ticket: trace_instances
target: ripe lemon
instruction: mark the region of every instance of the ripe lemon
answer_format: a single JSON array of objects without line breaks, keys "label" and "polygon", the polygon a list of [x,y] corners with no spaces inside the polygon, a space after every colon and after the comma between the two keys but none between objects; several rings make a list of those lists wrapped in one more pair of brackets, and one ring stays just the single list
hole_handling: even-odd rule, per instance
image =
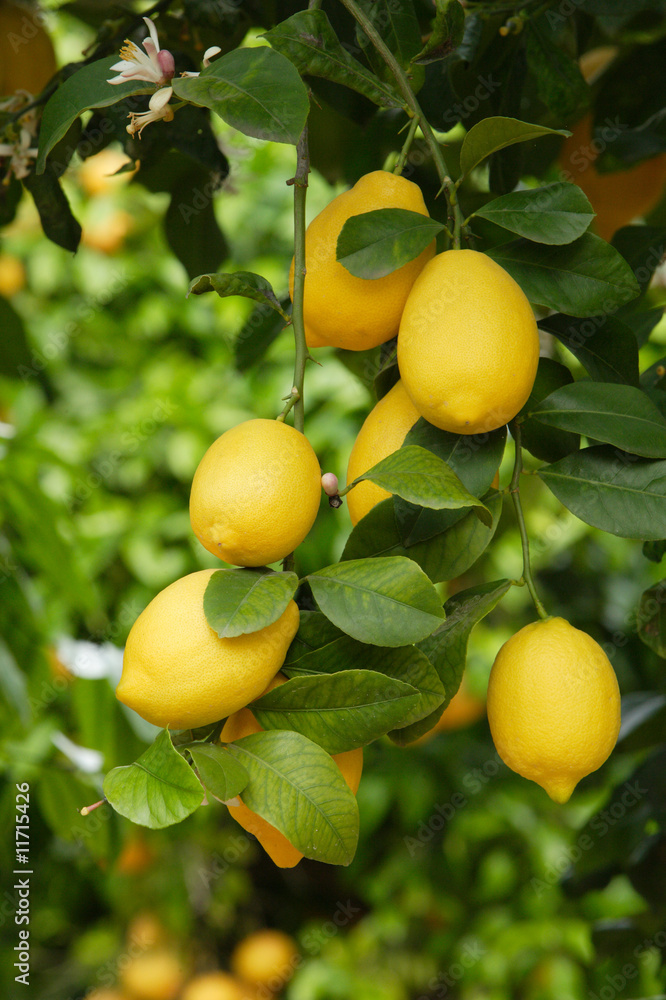
[{"label": "ripe lemon", "polygon": [[[294,847],[283,833],[246,806],[240,796],[228,804],[230,815],[248,832],[254,835],[276,866],[283,868],[293,867],[303,858],[303,854]],[[244,707],[227,719],[221,733],[220,741],[224,743],[232,742],[244,736],[263,731],[249,707]],[[337,754],[332,757],[340,769],[347,784],[356,795],[360,782],[363,763],[363,752],[361,747],[350,751]],[[270,690],[286,682],[287,678],[279,672],[272,680],[266,690]]]},{"label": "ripe lemon", "polygon": [[283,663],[287,650],[298,628],[300,612],[292,600],[279,619],[261,630],[231,638],[220,638],[208,624],[203,609],[204,592],[214,570],[202,570],[183,577],[160,592],[139,616],[129,634],[124,655],[122,676],[116,691],[118,699],[154,725],[176,729],[197,728],[224,718],[259,696]]},{"label": "ripe lemon", "polygon": [[597,171],[595,161],[600,151],[597,145],[593,144],[592,127],[592,115],[588,114],[575,125],[571,136],[564,141],[559,156],[559,165],[566,173],[566,178],[577,184],[589,200],[597,215],[592,225],[603,239],[610,240],[617,229],[650,212],[661,199],[666,181],[666,153],[655,156],[627,169],[602,174]]},{"label": "ripe lemon", "polygon": [[437,427],[458,434],[484,433],[500,427],[514,417],[528,399],[536,375],[539,352],[537,324],[527,298],[513,278],[487,255],[471,250],[449,250],[438,255],[426,265],[409,294],[402,317],[398,339],[398,364],[404,386],[420,414]]},{"label": "ripe lemon", "polygon": [[[408,432],[421,416],[405,390],[402,381],[398,381],[384,397],[378,401],[365,420],[354,443],[350,456],[347,471],[347,483],[351,482],[386,457],[401,447]],[[353,488],[347,496],[350,518],[354,526],[376,504],[389,497],[391,493],[368,481],[364,481]]]},{"label": "ripe lemon", "polygon": [[36,6],[7,0],[0,0],[0,95],[7,96],[12,95],[18,90],[24,90],[34,95],[40,93],[56,71],[55,53],[50,38],[42,26],[43,16]]},{"label": "ripe lemon", "polygon": [[291,426],[279,421],[259,418],[246,421],[230,429],[213,443],[203,457],[195,473],[190,495],[190,518],[194,533],[207,550],[229,563],[242,566],[259,566],[274,562],[287,556],[303,541],[316,519],[321,497],[321,473],[316,455],[306,437]]},{"label": "ripe lemon", "polygon": [[234,977],[222,971],[214,971],[195,976],[188,983],[182,993],[180,1000],[248,1000],[248,993],[243,984]]},{"label": "ripe lemon", "polygon": [[502,646],[492,667],[487,696],[488,721],[497,751],[507,765],[519,774],[540,784],[555,802],[567,802],[579,780],[600,767],[609,756],[616,742],[620,725],[620,696],[616,676],[607,656],[593,639],[561,618],[554,617],[525,626]]},{"label": "ripe lemon", "polygon": [[119,976],[122,988],[137,1000],[175,1000],[185,980],[186,976],[182,962],[174,952],[166,948],[161,948],[133,956],[121,967]]},{"label": "ripe lemon", "polygon": [[[304,319],[306,340],[309,347],[332,346],[353,350],[365,350],[382,344],[396,335],[405,301],[414,281],[427,261],[433,257],[435,250],[434,241],[417,257],[386,276],[376,279],[364,279],[354,276],[336,259],[337,241],[344,224],[350,217],[383,208],[401,208],[429,216],[419,187],[403,177],[379,169],[361,177],[352,189],[337,196],[307,227],[305,252],[306,274],[304,293]],[[294,261],[290,274],[290,292],[293,296]]]},{"label": "ripe lemon", "polygon": [[232,953],[231,960],[232,971],[244,981],[256,987],[264,987],[275,993],[280,991],[293,974],[297,965],[299,954],[296,944],[290,936],[278,930],[266,928],[249,935],[238,944]]}]

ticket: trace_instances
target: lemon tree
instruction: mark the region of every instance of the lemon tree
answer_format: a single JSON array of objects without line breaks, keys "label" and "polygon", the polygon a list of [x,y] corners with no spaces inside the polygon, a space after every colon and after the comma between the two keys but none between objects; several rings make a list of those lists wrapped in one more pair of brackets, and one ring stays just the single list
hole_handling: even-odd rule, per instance
[{"label": "lemon tree", "polygon": [[[86,55],[39,84],[33,102],[13,84],[1,114],[2,219],[11,223],[26,188],[35,203],[46,235],[67,252],[76,250],[82,233],[60,181],[71,159],[119,142],[137,183],[168,196],[163,235],[190,278],[189,294],[250,299],[254,310],[236,341],[239,365],[259,364],[278,336],[293,354],[293,376],[271,403],[273,417],[239,421],[205,446],[190,491],[191,538],[223,563],[176,579],[137,616],[128,638],[117,698],[161,731],[144,753],[107,773],[101,800],[137,823],[156,828],[178,823],[212,798],[222,802],[284,862],[352,863],[359,835],[358,782],[363,748],[382,739],[407,747],[434,729],[461,685],[470,633],[485,616],[524,586],[538,620],[508,640],[496,657],[489,694],[489,720],[499,753],[508,765],[564,803],[578,780],[605,763],[619,735],[618,681],[599,644],[545,608],[531,566],[522,472],[530,472],[572,516],[604,533],[633,540],[656,563],[666,551],[666,364],[660,356],[662,297],[653,279],[666,247],[662,216],[640,223],[659,197],[666,141],[650,94],[663,93],[663,42],[657,27],[638,33],[613,19],[613,2],[583,13],[599,36],[614,31],[627,49],[603,65],[599,84],[586,77],[581,59],[594,32],[569,37],[551,7],[436,4],[431,23],[411,0],[390,5],[341,0],[334,16],[317,4],[296,12],[278,7],[258,14],[259,39],[239,20],[220,25],[206,3],[161,4],[152,18],[131,13],[100,25]],[[230,267],[221,220],[230,155],[216,139],[218,122],[251,139],[292,148],[293,227],[280,288],[261,274]],[[308,407],[308,380],[318,364],[325,380],[332,351],[377,394],[351,455],[345,484],[316,457],[325,432]],[[493,543],[501,516],[516,519],[523,570],[513,579],[491,579],[446,597],[441,585],[462,576]],[[657,180],[623,213],[607,214],[589,176],[636,178],[640,165]],[[313,530],[337,531],[347,503],[353,524],[332,563],[312,566],[302,556]],[[8,334],[2,372],[21,377],[27,364],[25,331],[11,304],[0,305]],[[308,177],[315,169],[346,184],[313,219],[308,207]],[[661,657],[666,649],[660,602],[651,589],[639,632]],[[645,66],[640,97],[621,101],[627,124],[615,131],[604,119],[628,76]],[[339,117],[370,132],[364,144],[334,128]],[[26,506],[7,476],[7,505]],[[331,130],[337,152],[321,155],[321,137]],[[492,75],[482,98],[476,94],[481,67]]]}]

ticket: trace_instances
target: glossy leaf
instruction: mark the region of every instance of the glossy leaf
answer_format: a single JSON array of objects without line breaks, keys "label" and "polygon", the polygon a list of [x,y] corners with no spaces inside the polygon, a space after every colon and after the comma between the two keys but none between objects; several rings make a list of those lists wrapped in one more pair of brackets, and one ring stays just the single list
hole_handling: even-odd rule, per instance
[{"label": "glossy leaf", "polygon": [[462,41],[465,27],[465,11],[459,0],[436,0],[435,7],[435,17],[431,24],[431,31],[424,46],[411,61],[422,65],[433,62],[443,58],[457,48]]},{"label": "glossy leaf", "polygon": [[43,174],[32,173],[22,181],[33,197],[44,233],[55,244],[72,253],[76,252],[81,238],[81,227],[72,213],[69,202],[51,165],[47,164]]},{"label": "glossy leaf", "polygon": [[438,510],[471,507],[478,508],[478,516],[488,528],[492,525],[492,518],[482,502],[466,490],[461,481],[447,464],[431,451],[416,445],[409,444],[401,447],[355,479],[353,483],[369,480],[388,492],[420,506]]},{"label": "glossy leaf", "polygon": [[555,390],[573,382],[573,376],[568,368],[550,358],[541,356],[539,360],[536,378],[528,400],[517,416],[521,426],[522,445],[536,457],[544,461],[554,462],[580,447],[580,435],[549,427],[528,416],[535,407]]},{"label": "glossy leaf", "polygon": [[332,622],[348,634],[362,642],[382,646],[403,646],[423,639],[435,629],[444,616],[437,592],[428,578],[414,562],[404,557],[388,557],[384,559],[363,559],[344,562],[328,567],[311,574],[307,578],[320,609]]},{"label": "glossy leaf", "polygon": [[81,113],[87,109],[105,107],[116,103],[131,95],[152,93],[154,88],[143,81],[132,80],[125,83],[110,85],[107,80],[117,74],[111,68],[118,60],[119,55],[115,54],[84,66],[62,83],[46,103],[41,120],[38,157],[36,163],[37,174],[44,171],[47,156],[56,144],[67,132],[70,126]]},{"label": "glossy leaf", "polygon": [[631,266],[642,291],[646,290],[656,269],[662,261],[666,246],[666,230],[662,227],[658,227],[643,225],[633,225],[620,228],[613,236],[612,245],[618,250]]},{"label": "glossy leaf", "polygon": [[116,767],[107,774],[103,784],[104,794],[115,810],[133,822],[154,829],[162,828],[179,822],[194,812],[203,800],[204,791],[193,770],[173,746],[168,730],[162,730],[154,742],[137,761],[128,766]]},{"label": "glossy leaf", "polygon": [[401,107],[404,103],[393,87],[380,81],[377,77],[344,49],[333,29],[327,16],[322,10],[304,10],[293,15],[264,34],[272,46],[291,61],[300,74],[321,77],[359,92],[380,107]]},{"label": "glossy leaf", "polygon": [[307,90],[293,64],[279,53],[266,46],[249,48],[238,48],[216,59],[196,77],[184,78],[175,77],[172,83],[175,96],[210,109],[230,125],[244,134],[255,138],[285,143],[296,144],[304,127],[309,109]]},{"label": "glossy leaf", "polygon": [[461,172],[464,176],[491,154],[510,145],[533,140],[546,135],[553,135],[567,136],[567,131],[555,130],[542,126],[526,123],[510,117],[495,116],[483,119],[471,128],[466,135],[461,148],[460,161]]},{"label": "glossy leaf", "polygon": [[360,278],[373,279],[384,277],[418,256],[443,229],[443,225],[419,213],[397,208],[385,208],[350,217],[344,224],[337,241],[337,260],[352,274]]},{"label": "glossy leaf", "polygon": [[245,805],[278,829],[306,857],[328,863],[346,865],[353,859],[358,839],[359,826],[358,807],[355,798],[334,761],[322,748],[298,733],[285,731],[268,731],[249,735],[233,742],[228,748],[249,774],[250,779],[241,796]]},{"label": "glossy leaf", "polygon": [[204,612],[208,623],[217,633],[220,638],[229,638],[260,630],[276,621],[283,614],[299,583],[296,574],[289,572],[274,573],[269,571],[246,569],[222,569],[212,573],[204,594]]},{"label": "glossy leaf", "polygon": [[589,90],[577,61],[562,43],[562,32],[558,18],[549,19],[547,11],[539,16],[530,17],[525,26],[525,49],[527,62],[538,97],[553,116],[555,121],[577,120],[583,110],[589,106]]},{"label": "glossy leaf", "polygon": [[474,216],[486,219],[520,236],[541,244],[558,245],[571,243],[586,231],[595,214],[588,200],[580,188],[575,184],[557,182],[541,188],[513,192],[492,200],[475,212]]},{"label": "glossy leaf", "polygon": [[187,746],[202,783],[209,792],[223,802],[240,794],[248,783],[249,777],[248,773],[239,761],[223,747],[207,743],[200,743]]},{"label": "glossy leaf", "polygon": [[624,453],[609,445],[600,445],[582,450],[538,471],[538,474],[564,506],[586,523],[617,536],[647,540],[659,540],[666,537],[666,460],[653,461]]},{"label": "glossy leaf", "polygon": [[638,344],[632,331],[621,321],[610,315],[603,315],[589,319],[583,319],[557,314],[538,321],[540,327],[558,338],[578,359],[591,377],[597,381],[638,386]]},{"label": "glossy leaf", "polygon": [[588,381],[580,381],[561,387],[530,409],[530,415],[542,423],[613,445],[633,454],[651,458],[666,458],[666,421],[644,392],[631,386]]},{"label": "glossy leaf", "polygon": [[609,312],[638,296],[639,288],[631,269],[624,259],[611,245],[587,231],[578,240],[564,247],[551,247],[521,240],[491,248],[487,253],[516,280],[531,302],[577,317],[587,317]]},{"label": "glossy leaf", "polygon": [[[399,64],[404,68],[408,68],[413,57],[422,46],[420,27],[413,0],[357,0],[359,6]],[[390,83],[394,80],[391,71],[366,34],[361,26],[357,23],[356,28],[356,39],[371,67],[379,78]],[[416,93],[422,84],[423,71],[419,69],[414,74],[413,67],[409,77],[412,88]]]},{"label": "glossy leaf", "polygon": [[260,275],[245,270],[231,273],[203,274],[195,278],[190,284],[188,294],[200,295],[214,290],[220,297],[235,296],[242,296],[267,305],[280,314],[285,321],[289,320],[273,290],[269,281]]},{"label": "glossy leaf", "polygon": [[331,673],[296,677],[265,694],[252,705],[252,712],[264,729],[285,729],[301,733],[332,754],[344,752],[370,743],[407,719],[419,702],[419,692],[408,683],[370,670],[352,668]]},{"label": "glossy leaf", "polygon": [[639,636],[646,645],[662,658],[666,658],[666,583],[661,581],[642,593],[639,604],[637,619]]}]

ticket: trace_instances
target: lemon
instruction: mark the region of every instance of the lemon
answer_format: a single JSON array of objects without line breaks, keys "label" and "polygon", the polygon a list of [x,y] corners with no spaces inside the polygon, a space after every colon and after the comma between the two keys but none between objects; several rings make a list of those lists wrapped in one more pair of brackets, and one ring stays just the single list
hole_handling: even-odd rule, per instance
[{"label": "lemon", "polygon": [[[347,483],[351,482],[386,457],[401,447],[408,432],[420,416],[403,385],[399,380],[385,396],[381,398],[368,415],[361,428],[351,451],[347,471]],[[347,496],[350,517],[354,526],[376,504],[389,497],[391,493],[368,481],[364,481],[353,488]]]},{"label": "lemon", "polygon": [[[293,867],[303,858],[303,854],[294,847],[283,833],[244,804],[239,796],[227,804],[232,818],[257,839],[276,866],[283,868]],[[224,743],[232,742],[244,736],[263,731],[249,707],[244,707],[227,719],[221,733],[220,741]],[[363,763],[363,748],[359,748],[335,755],[331,758],[336,762],[347,784],[356,795],[360,782]],[[270,690],[286,682],[287,678],[279,672],[271,681],[266,690]]]},{"label": "lemon", "polygon": [[136,1000],[175,1000],[186,978],[183,964],[174,952],[166,948],[144,952],[132,957],[121,967],[119,976],[122,988]]},{"label": "lemon", "polygon": [[282,559],[291,553],[305,538],[316,519],[321,497],[321,473],[318,460],[306,437],[291,426],[279,421],[259,418],[246,421],[227,431],[212,444],[203,457],[195,473],[190,495],[190,518],[194,533],[207,550],[229,563],[242,566],[260,566]]},{"label": "lemon", "polygon": [[[361,177],[352,189],[339,195],[315,217],[307,228],[305,251],[306,274],[304,290],[304,319],[306,340],[309,347],[332,346],[353,350],[365,350],[379,345],[397,335],[401,314],[410,289],[425,263],[433,257],[435,250],[434,241],[417,257],[386,276],[376,279],[365,279],[354,276],[336,259],[337,241],[344,224],[350,217],[383,208],[401,208],[429,216],[419,187],[403,177],[379,169]],[[290,291],[293,297],[294,264],[292,260],[290,275]]]},{"label": "lemon", "polygon": [[275,993],[279,992],[292,975],[298,963],[299,953],[295,943],[291,937],[280,931],[266,927],[249,935],[236,946],[231,957],[231,967],[233,972],[244,981],[256,987],[264,987]]},{"label": "lemon", "polygon": [[124,654],[122,675],[116,691],[118,699],[154,725],[176,729],[197,728],[224,718],[259,696],[283,663],[288,647],[298,628],[300,612],[292,600],[279,619],[261,630],[231,638],[220,638],[208,624],[203,609],[203,595],[214,570],[202,570],[183,577],[160,592],[139,616],[129,634]]},{"label": "lemon", "polygon": [[0,295],[6,298],[10,298],[22,290],[26,285],[27,278],[24,264],[20,259],[12,255],[0,253]]},{"label": "lemon", "polygon": [[502,646],[492,667],[487,696],[488,721],[497,751],[506,764],[521,775],[540,784],[555,802],[565,803],[580,779],[599,768],[609,756],[616,742],[620,725],[620,696],[616,676],[608,658],[597,642],[558,616],[526,625]]},{"label": "lemon", "polygon": [[18,90],[24,90],[33,95],[39,94],[56,72],[56,62],[53,46],[49,37],[42,25],[43,15],[36,6],[9,0],[0,0],[0,96],[11,96]]},{"label": "lemon", "polygon": [[248,993],[242,984],[234,977],[222,971],[213,971],[195,976],[188,982],[181,995],[180,1000],[247,1000]]},{"label": "lemon", "polygon": [[402,317],[398,339],[398,364],[404,386],[419,413],[435,426],[456,434],[485,433],[503,425],[513,418],[528,399],[536,374],[539,352],[538,330],[530,304],[519,286],[509,274],[488,256],[472,250],[450,250],[438,255],[426,265],[409,294]]}]

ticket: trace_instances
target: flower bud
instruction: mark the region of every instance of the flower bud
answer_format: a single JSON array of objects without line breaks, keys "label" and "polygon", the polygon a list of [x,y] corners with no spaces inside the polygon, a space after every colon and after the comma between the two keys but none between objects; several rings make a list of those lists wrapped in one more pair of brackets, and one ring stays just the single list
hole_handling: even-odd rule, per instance
[{"label": "flower bud", "polygon": [[327,496],[331,497],[337,495],[339,490],[339,485],[337,476],[334,474],[329,472],[322,475],[321,482],[322,487]]}]

